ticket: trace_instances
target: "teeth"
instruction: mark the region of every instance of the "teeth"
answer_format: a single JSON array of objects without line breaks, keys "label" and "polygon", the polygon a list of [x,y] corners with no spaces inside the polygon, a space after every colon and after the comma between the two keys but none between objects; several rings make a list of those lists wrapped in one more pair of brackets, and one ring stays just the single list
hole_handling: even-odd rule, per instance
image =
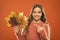
[{"label": "teeth", "polygon": [[34,16],[37,17],[39,16]]}]

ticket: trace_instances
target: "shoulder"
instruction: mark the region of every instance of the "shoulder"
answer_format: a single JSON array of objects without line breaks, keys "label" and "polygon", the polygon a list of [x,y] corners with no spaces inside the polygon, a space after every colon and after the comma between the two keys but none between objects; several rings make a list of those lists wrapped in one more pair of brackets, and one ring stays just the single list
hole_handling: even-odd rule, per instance
[{"label": "shoulder", "polygon": [[44,23],[44,27],[48,29],[50,29],[50,27],[48,23]]}]

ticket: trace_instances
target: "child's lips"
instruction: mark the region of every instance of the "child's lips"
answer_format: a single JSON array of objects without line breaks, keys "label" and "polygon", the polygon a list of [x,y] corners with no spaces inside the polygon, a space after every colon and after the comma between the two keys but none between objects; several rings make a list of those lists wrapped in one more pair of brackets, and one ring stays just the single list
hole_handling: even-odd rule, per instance
[{"label": "child's lips", "polygon": [[35,16],[37,18],[40,16]]}]

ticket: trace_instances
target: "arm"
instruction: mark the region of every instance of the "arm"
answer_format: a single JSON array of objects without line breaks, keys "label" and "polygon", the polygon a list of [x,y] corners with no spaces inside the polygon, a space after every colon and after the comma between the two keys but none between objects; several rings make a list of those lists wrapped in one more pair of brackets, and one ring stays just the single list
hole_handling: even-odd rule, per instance
[{"label": "arm", "polygon": [[[14,29],[15,35],[17,39],[18,40],[22,39],[23,40],[25,39],[25,33],[24,29],[20,30],[22,29],[18,26],[15,26]],[[20,29],[19,30],[19,28],[20,28]]]},{"label": "arm", "polygon": [[45,30],[46,38],[49,40],[50,40],[50,28],[49,24],[46,24],[45,27],[44,32]]},{"label": "arm", "polygon": [[50,28],[48,24],[44,25],[44,27],[38,26],[40,25],[35,24],[36,27],[37,25],[37,33],[39,34],[41,39],[46,40],[50,40]]},{"label": "arm", "polygon": [[19,40],[18,35],[19,37],[19,32],[20,30],[18,26],[15,26],[14,29],[15,35],[18,40]]}]

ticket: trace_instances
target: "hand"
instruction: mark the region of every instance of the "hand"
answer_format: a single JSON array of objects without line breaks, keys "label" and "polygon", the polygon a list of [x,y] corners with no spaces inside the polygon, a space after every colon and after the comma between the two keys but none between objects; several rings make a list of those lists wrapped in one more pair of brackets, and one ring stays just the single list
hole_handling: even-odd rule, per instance
[{"label": "hand", "polygon": [[43,30],[44,30],[44,27],[42,27],[36,24],[33,25],[37,26],[37,31],[38,33]]},{"label": "hand", "polygon": [[14,32],[17,33],[18,33],[20,29],[18,28],[20,27],[16,26],[14,28]]},{"label": "hand", "polygon": [[27,32],[26,29],[22,28],[21,35],[24,36],[25,36]]}]

